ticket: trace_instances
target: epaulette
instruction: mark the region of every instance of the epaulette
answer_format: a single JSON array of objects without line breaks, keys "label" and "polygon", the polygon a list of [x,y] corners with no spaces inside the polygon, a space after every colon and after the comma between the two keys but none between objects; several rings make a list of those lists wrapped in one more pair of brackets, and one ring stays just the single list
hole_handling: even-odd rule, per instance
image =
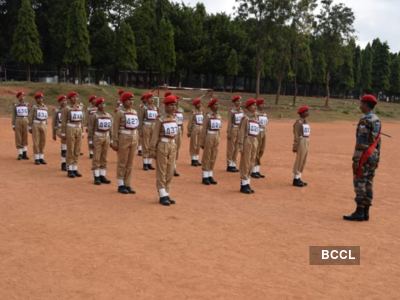
[{"label": "epaulette", "polygon": [[193,115],[194,111],[194,110],[192,110],[191,112]]},{"label": "epaulette", "polygon": [[114,109],[114,113],[116,113],[118,110],[119,109]]}]

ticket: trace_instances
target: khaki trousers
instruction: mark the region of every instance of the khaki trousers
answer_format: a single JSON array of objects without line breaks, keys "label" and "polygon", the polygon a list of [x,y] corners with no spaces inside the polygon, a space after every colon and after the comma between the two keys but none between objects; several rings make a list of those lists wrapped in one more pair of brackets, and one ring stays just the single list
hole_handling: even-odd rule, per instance
[{"label": "khaki trousers", "polygon": [[203,152],[202,161],[202,171],[213,171],[217,157],[219,149],[219,147],[220,139],[219,134],[207,134],[205,139],[205,143]]},{"label": "khaki trousers", "polygon": [[82,139],[82,129],[79,127],[67,127],[66,130],[66,138],[67,150],[66,161],[67,165],[77,165],[80,154]]},{"label": "khaki trousers", "polygon": [[152,125],[149,125],[143,124],[143,128],[142,147],[142,153],[143,159],[148,159],[150,155],[150,152],[149,147],[152,135],[154,130],[155,124],[156,123],[152,123]]},{"label": "khaki trousers", "polygon": [[167,143],[160,141],[157,146],[156,157],[157,155],[156,164],[156,186],[158,190],[165,188],[166,192],[169,193],[171,185],[175,167],[176,157],[176,153],[177,145],[173,142],[167,142]]},{"label": "khaki trousers", "polygon": [[293,169],[293,173],[296,175],[303,172],[305,166],[307,161],[309,146],[309,139],[307,138],[300,138],[299,141],[297,153],[296,158]]},{"label": "khaki trousers", "polygon": [[243,144],[243,152],[241,155],[240,165],[239,169],[240,173],[240,178],[243,180],[247,180],[249,179],[255,165],[258,143],[257,137],[246,137]]},{"label": "khaki trousers", "polygon": [[176,137],[175,141],[177,146],[176,149],[176,161],[178,160],[179,152],[181,146],[183,133],[182,128],[182,126],[179,126],[178,135]]},{"label": "khaki trousers", "polygon": [[199,155],[200,151],[200,147],[199,143],[200,135],[202,128],[202,126],[194,126],[191,133],[190,140],[190,156],[195,156]]},{"label": "khaki trousers", "polygon": [[107,170],[108,157],[109,153],[110,145],[110,139],[109,135],[102,137],[94,135],[93,138],[93,143],[94,147],[93,151],[92,170],[97,170],[101,169],[103,170]]},{"label": "khaki trousers", "polygon": [[16,148],[19,149],[23,149],[25,145],[26,147],[28,144],[28,119],[26,118],[20,118],[16,117],[15,124],[15,140]]},{"label": "khaki trousers", "polygon": [[261,159],[263,156],[265,150],[266,142],[266,132],[264,131],[260,131],[257,137],[258,144],[256,156],[256,161],[255,165],[260,166],[261,164]]},{"label": "khaki trousers", "polygon": [[228,164],[232,163],[236,163],[237,159],[238,151],[238,143],[239,131],[239,127],[233,127],[231,130],[231,135],[230,133],[231,138],[227,140],[227,162]]},{"label": "khaki trousers", "polygon": [[36,154],[44,154],[44,150],[46,142],[47,124],[41,124],[33,123],[32,126],[32,131],[33,149],[33,153]]},{"label": "khaki trousers", "polygon": [[117,159],[117,179],[124,180],[124,186],[130,187],[132,179],[133,171],[133,162],[138,143],[138,134],[132,134],[128,135],[124,134],[119,134],[118,144]]}]

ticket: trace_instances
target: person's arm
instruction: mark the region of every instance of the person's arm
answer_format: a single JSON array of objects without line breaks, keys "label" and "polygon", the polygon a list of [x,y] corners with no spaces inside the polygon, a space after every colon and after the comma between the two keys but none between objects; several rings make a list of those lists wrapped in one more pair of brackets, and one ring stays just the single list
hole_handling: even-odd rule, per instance
[{"label": "person's arm", "polygon": [[113,144],[113,148],[114,150],[118,150],[119,129],[120,125],[121,117],[122,112],[119,110],[115,113],[114,117],[113,132],[113,139],[112,137]]},{"label": "person's arm", "polygon": [[113,130],[114,132],[113,125],[114,121],[112,116],[110,115],[111,122],[112,126],[111,126],[109,131],[110,141],[111,147],[113,144]]},{"label": "person's arm", "polygon": [[139,124],[138,128],[139,132],[139,135],[142,136],[143,132],[143,125],[145,114],[147,111],[145,107],[141,107],[138,112]]},{"label": "person's arm", "polygon": [[301,125],[299,121],[296,121],[293,127],[294,140],[293,145],[292,151],[295,153],[297,152],[298,148],[300,132],[300,129],[302,132],[302,123]]},{"label": "person's arm", "polygon": [[32,130],[32,126],[34,117],[34,113],[36,112],[36,107],[34,106],[31,110],[28,116],[28,122],[29,130]]},{"label": "person's arm", "polygon": [[189,120],[188,121],[187,132],[187,136],[190,137],[192,130],[194,119],[196,115],[196,114],[193,109],[190,114]]},{"label": "person's arm", "polygon": [[69,110],[66,106],[62,111],[62,117],[61,134],[64,139],[66,136],[66,131],[68,116]]},{"label": "person's arm", "polygon": [[183,121],[182,122],[182,126],[180,126],[180,127],[182,131],[182,136],[184,133],[184,111],[182,108],[181,110]]},{"label": "person's arm", "polygon": [[233,114],[231,109],[228,111],[227,122],[228,120],[227,125],[227,138],[230,139],[231,137],[232,122],[232,118]]},{"label": "person's arm", "polygon": [[13,129],[15,129],[16,113],[16,108],[15,104],[13,104],[12,119],[12,125]]},{"label": "person's arm", "polygon": [[52,131],[53,139],[56,140],[56,130],[58,123],[58,114],[57,109],[54,109],[52,115]]},{"label": "person's arm", "polygon": [[87,122],[88,130],[88,137],[89,145],[93,144],[93,138],[95,130],[95,126],[97,121],[97,116],[95,112],[94,114],[90,115],[89,113]]},{"label": "person's arm", "polygon": [[208,114],[204,117],[202,130],[200,134],[199,144],[201,148],[204,148],[205,140],[209,124],[209,119],[210,119]]},{"label": "person's arm", "polygon": [[85,111],[85,125],[88,131],[89,123],[90,113],[89,106]]},{"label": "person's arm", "polygon": [[152,134],[149,146],[149,151],[150,157],[155,157],[156,153],[157,145],[158,145],[160,132],[161,130],[162,122],[160,118],[157,118],[153,132],[153,134]]},{"label": "person's arm", "polygon": [[239,128],[238,144],[238,148],[241,153],[243,152],[244,139],[245,139],[246,134],[248,131],[248,121],[247,117],[243,116],[240,123]]}]

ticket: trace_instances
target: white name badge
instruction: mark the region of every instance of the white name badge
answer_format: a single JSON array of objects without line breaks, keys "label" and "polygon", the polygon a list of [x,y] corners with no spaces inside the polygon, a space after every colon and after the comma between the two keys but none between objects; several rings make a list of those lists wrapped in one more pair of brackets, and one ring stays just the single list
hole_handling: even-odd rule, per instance
[{"label": "white name badge", "polygon": [[60,111],[57,113],[58,117],[58,122],[61,123],[62,121],[62,112]]},{"label": "white name badge", "polygon": [[210,130],[218,131],[219,130],[222,128],[222,123],[220,119],[218,118],[213,118],[211,119],[210,120]]},{"label": "white name badge", "polygon": [[251,136],[257,136],[259,133],[259,123],[255,121],[249,121],[249,131],[248,135]]},{"label": "white name badge", "polygon": [[150,120],[154,120],[156,119],[158,114],[157,111],[158,110],[147,110],[147,119]]},{"label": "white name badge", "polygon": [[177,116],[178,120],[178,124],[180,127],[183,123],[183,113],[181,113],[179,112],[174,114]]},{"label": "white name badge", "polygon": [[265,116],[259,115],[261,116],[258,116],[259,121],[259,125],[262,126],[266,126],[269,122],[268,118]]},{"label": "white name badge", "polygon": [[71,115],[70,121],[73,122],[81,122],[83,118],[83,114],[81,110],[72,110],[70,111]]},{"label": "white name badge", "polygon": [[17,106],[16,109],[16,113],[18,117],[27,117],[28,115],[28,107],[26,106]]},{"label": "white name badge", "polygon": [[197,114],[195,115],[196,119],[196,124],[198,125],[202,125],[203,123],[203,115],[201,114]]},{"label": "white name badge", "polygon": [[98,130],[101,131],[109,131],[112,125],[112,122],[110,118],[103,117],[105,118],[98,118]]},{"label": "white name badge", "polygon": [[243,116],[243,114],[241,111],[240,113],[236,113],[234,114],[235,116],[235,125],[239,125]]},{"label": "white name badge", "polygon": [[309,137],[311,132],[310,126],[307,124],[302,124],[303,128],[303,137]]},{"label": "white name badge", "polygon": [[39,109],[37,109],[36,112],[36,119],[39,120],[44,121],[42,120],[47,120],[48,116],[48,114],[47,110]]},{"label": "white name badge", "polygon": [[165,131],[164,136],[166,137],[173,138],[177,135],[178,131],[178,126],[177,122],[173,121],[169,121],[167,122],[163,122],[164,130]]},{"label": "white name badge", "polygon": [[125,120],[126,118],[125,127],[127,129],[133,129],[131,130],[137,129],[137,128],[139,124],[139,119],[137,115],[132,113],[125,113]]}]

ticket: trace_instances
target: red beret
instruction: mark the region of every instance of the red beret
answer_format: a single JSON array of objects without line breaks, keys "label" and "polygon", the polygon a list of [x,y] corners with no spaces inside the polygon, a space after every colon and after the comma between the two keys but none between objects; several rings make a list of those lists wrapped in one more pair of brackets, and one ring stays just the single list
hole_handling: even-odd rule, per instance
[{"label": "red beret", "polygon": [[16,95],[17,99],[20,95],[25,95],[25,93],[21,91],[17,93]]},{"label": "red beret", "polygon": [[95,95],[93,95],[89,97],[88,101],[91,102],[98,96]]},{"label": "red beret", "polygon": [[309,107],[307,106],[303,106],[299,108],[297,112],[297,114],[300,114],[305,111],[309,109]]},{"label": "red beret", "polygon": [[194,106],[201,102],[201,99],[195,99],[192,103],[193,107]]},{"label": "red beret", "polygon": [[174,95],[177,100],[180,100],[182,98],[180,96],[176,95]]},{"label": "red beret", "polygon": [[149,93],[145,95],[145,98],[148,99],[152,97],[153,97],[155,96],[151,93]]},{"label": "red beret", "polygon": [[134,97],[134,95],[132,93],[128,92],[125,93],[121,96],[120,101],[123,102],[129,99]]},{"label": "red beret", "polygon": [[59,102],[64,99],[66,99],[66,96],[65,95],[61,95],[59,96],[57,101]]},{"label": "red beret", "polygon": [[235,100],[240,100],[241,98],[241,96],[237,95],[233,97],[231,101],[232,102],[237,101]]},{"label": "red beret", "polygon": [[146,99],[146,94],[143,94],[140,98],[141,102],[142,101]]},{"label": "red beret", "polygon": [[100,97],[96,99],[94,103],[94,106],[96,106],[101,102],[105,102],[105,99],[101,97]]},{"label": "red beret", "polygon": [[219,99],[215,98],[209,101],[211,102],[208,103],[208,107],[211,107],[213,104],[218,102],[218,100]]},{"label": "red beret", "polygon": [[265,99],[261,98],[260,98],[256,100],[257,105],[261,104],[265,102]]},{"label": "red beret", "polygon": [[69,99],[74,96],[76,95],[80,95],[76,92],[73,91],[71,92],[67,95],[68,100]]},{"label": "red beret", "polygon": [[163,101],[162,100],[162,104],[175,103],[176,103],[176,97],[171,95],[166,97],[165,97]]},{"label": "red beret", "polygon": [[364,95],[361,100],[361,102],[372,102],[376,104],[378,103],[376,99],[373,95]]},{"label": "red beret", "polygon": [[171,91],[167,91],[166,93],[165,91],[164,97],[167,97],[173,94],[172,93]]},{"label": "red beret", "polygon": [[35,99],[41,97],[43,97],[43,94],[41,93],[36,93],[34,96]]},{"label": "red beret", "polygon": [[250,107],[248,106],[252,106],[251,105],[256,103],[256,100],[254,99],[248,99],[245,104],[245,108]]},{"label": "red beret", "polygon": [[120,89],[118,92],[118,95],[120,95],[124,93],[126,91],[124,89]]}]

